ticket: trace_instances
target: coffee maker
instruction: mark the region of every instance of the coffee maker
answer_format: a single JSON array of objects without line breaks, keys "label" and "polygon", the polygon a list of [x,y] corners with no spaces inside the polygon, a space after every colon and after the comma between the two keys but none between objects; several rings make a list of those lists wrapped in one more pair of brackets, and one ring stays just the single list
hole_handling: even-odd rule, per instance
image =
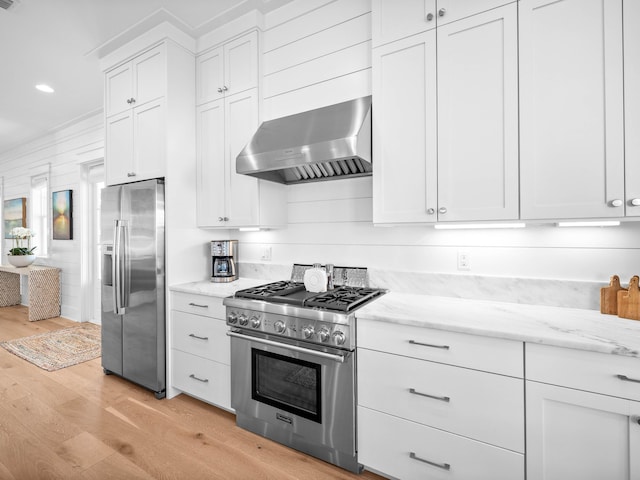
[{"label": "coffee maker", "polygon": [[220,240],[216,241],[211,241],[212,271],[211,282],[232,282],[238,278],[237,274],[236,265],[237,246],[238,240]]}]

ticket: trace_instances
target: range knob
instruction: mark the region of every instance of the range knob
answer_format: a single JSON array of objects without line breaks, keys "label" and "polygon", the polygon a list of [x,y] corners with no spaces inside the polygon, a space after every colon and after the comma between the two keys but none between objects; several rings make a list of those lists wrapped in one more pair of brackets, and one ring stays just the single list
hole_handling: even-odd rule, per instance
[{"label": "range knob", "polygon": [[235,324],[237,321],[237,314],[234,312],[230,312],[227,318],[228,323],[231,324]]},{"label": "range knob", "polygon": [[307,339],[311,338],[314,334],[315,333],[314,328],[313,326],[307,326],[303,328],[303,334],[305,339]]},{"label": "range knob", "polygon": [[246,315],[244,314],[240,314],[238,318],[238,321],[240,325],[245,326],[248,324],[248,319]]},{"label": "range knob", "polygon": [[346,338],[345,334],[341,331],[335,331],[333,334],[333,342],[337,345],[343,345],[345,342]]},{"label": "range knob", "polygon": [[274,323],[274,330],[278,333],[282,333],[286,330],[286,326],[284,322],[280,321],[278,321]]},{"label": "range knob", "polygon": [[259,317],[254,315],[254,316],[251,317],[250,321],[252,328],[256,329],[260,327],[261,321]]},{"label": "range knob", "polygon": [[330,336],[330,332],[326,328],[322,328],[318,333],[321,342],[326,342],[329,340]]}]

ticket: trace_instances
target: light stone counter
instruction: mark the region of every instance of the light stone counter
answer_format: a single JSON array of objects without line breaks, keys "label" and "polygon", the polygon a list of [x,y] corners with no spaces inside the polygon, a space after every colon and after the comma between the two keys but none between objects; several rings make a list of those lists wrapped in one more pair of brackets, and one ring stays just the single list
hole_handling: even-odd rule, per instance
[{"label": "light stone counter", "polygon": [[640,357],[640,321],[623,319],[613,315],[603,315],[599,311],[557,307],[528,305],[488,301],[460,299],[412,294],[388,293],[356,311],[356,318],[365,319],[501,338],[548,345],[635,357]]},{"label": "light stone counter", "polygon": [[210,296],[222,298],[234,295],[236,291],[264,284],[270,282],[264,279],[242,278],[242,277],[235,281],[226,283],[216,283],[208,281],[199,281],[169,286],[172,292],[178,292],[187,293]]}]

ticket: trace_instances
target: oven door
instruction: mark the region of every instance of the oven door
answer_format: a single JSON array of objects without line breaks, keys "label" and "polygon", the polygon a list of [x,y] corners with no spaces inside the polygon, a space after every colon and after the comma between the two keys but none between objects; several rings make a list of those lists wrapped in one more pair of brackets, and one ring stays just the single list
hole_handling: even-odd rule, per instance
[{"label": "oven door", "polygon": [[355,367],[354,352],[330,348],[308,346],[298,341],[235,329],[227,333],[231,338],[231,376],[232,382],[231,403],[236,412],[238,425],[289,446],[352,470],[356,472],[355,451]]}]

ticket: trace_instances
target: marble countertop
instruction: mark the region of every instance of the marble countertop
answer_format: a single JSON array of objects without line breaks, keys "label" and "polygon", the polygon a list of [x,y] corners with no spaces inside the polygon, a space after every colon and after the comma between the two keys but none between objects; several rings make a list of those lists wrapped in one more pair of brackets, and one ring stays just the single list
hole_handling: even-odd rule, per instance
[{"label": "marble countertop", "polygon": [[248,278],[240,278],[232,282],[222,283],[216,283],[208,281],[199,281],[169,286],[172,292],[177,292],[204,295],[222,298],[234,295],[236,291],[268,283],[269,280]]},{"label": "marble countertop", "polygon": [[356,311],[357,318],[367,319],[501,338],[548,345],[635,357],[640,357],[640,321],[625,319],[591,310],[460,299],[412,294],[388,293]]},{"label": "marble countertop", "polygon": [[[374,320],[520,341],[635,357],[640,357],[640,321],[623,319],[613,315],[603,315],[598,311],[592,310],[453,298],[390,292],[356,311],[357,318]],[[241,278],[233,282],[225,283],[215,283],[208,281],[200,281],[170,286],[171,291],[211,296],[222,298],[234,295],[236,291],[267,283],[266,279]]]}]

